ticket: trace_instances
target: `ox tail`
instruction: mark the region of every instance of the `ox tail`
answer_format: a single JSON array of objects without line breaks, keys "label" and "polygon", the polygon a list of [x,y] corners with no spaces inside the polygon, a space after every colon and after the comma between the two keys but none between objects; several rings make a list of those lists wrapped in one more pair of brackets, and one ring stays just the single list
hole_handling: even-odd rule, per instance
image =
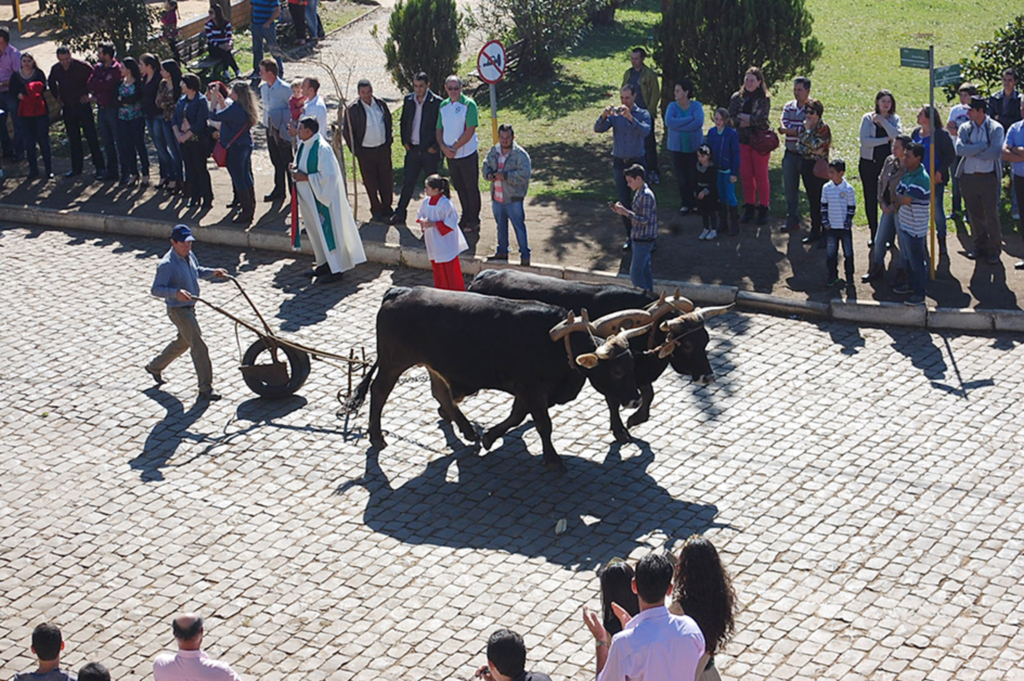
[{"label": "ox tail", "polygon": [[364,401],[374,376],[378,369],[379,359],[373,363],[370,369],[358,385],[355,390],[343,403],[343,412],[351,414],[357,413]]}]

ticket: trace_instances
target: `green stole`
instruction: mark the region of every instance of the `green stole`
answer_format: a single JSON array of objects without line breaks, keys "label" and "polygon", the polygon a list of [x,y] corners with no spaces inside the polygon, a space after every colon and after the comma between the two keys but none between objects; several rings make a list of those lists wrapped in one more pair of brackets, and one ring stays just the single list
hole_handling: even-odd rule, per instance
[{"label": "green stole", "polygon": [[[335,236],[329,207],[317,200],[314,193],[313,199],[318,215],[321,229],[328,251],[336,250]],[[319,151],[320,145],[318,141],[316,144],[306,145],[301,145],[296,163],[297,166],[301,161],[303,150],[309,148],[307,163],[307,175],[317,173],[319,169]]]}]

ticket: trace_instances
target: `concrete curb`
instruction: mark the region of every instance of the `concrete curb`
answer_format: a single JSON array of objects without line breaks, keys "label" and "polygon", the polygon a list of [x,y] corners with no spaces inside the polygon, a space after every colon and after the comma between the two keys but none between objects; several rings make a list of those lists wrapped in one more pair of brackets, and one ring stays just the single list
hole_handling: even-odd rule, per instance
[{"label": "concrete curb", "polygon": [[[1024,311],[935,308],[874,301],[849,302],[837,298],[828,303],[795,300],[769,294],[741,290],[733,286],[659,280],[655,281],[655,291],[672,293],[676,289],[699,305],[726,305],[734,303],[741,309],[771,314],[843,321],[872,326],[893,325],[973,333],[1011,332],[1024,333]],[[24,225],[83,230],[104,234],[166,239],[174,223],[120,216],[0,204],[0,220]],[[525,267],[513,263],[489,262],[483,257],[460,257],[463,273],[472,276],[484,269],[516,268],[561,279],[602,284],[608,283],[629,284],[628,277],[619,273],[553,265],[535,264]],[[202,242],[244,249],[258,249],[294,254],[287,232],[245,231],[236,227],[215,225],[196,229]],[[425,249],[369,242],[364,247],[369,261],[389,265],[401,265],[418,269],[431,269]],[[307,239],[300,252],[313,255]]]}]

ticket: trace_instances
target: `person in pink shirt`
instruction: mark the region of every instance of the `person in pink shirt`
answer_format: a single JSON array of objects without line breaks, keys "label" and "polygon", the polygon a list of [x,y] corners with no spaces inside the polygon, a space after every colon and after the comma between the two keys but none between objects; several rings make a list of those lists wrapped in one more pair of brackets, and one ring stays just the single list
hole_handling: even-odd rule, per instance
[{"label": "person in pink shirt", "polygon": [[153,665],[154,681],[241,681],[241,678],[228,664],[214,660],[201,650],[204,633],[203,618],[194,613],[178,614],[173,620],[172,628],[178,647],[177,653],[163,653],[156,658]]}]

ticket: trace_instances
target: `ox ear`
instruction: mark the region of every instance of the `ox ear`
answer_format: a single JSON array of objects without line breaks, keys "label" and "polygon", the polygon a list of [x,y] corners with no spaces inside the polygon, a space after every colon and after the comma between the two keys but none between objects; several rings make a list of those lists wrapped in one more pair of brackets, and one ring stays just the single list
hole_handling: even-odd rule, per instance
[{"label": "ox ear", "polygon": [[596,353],[586,353],[577,356],[575,360],[578,365],[587,369],[593,369],[599,364],[600,360]]},{"label": "ox ear", "polygon": [[670,329],[670,326],[668,321],[666,321],[661,323],[659,327],[662,332],[668,333]]}]

